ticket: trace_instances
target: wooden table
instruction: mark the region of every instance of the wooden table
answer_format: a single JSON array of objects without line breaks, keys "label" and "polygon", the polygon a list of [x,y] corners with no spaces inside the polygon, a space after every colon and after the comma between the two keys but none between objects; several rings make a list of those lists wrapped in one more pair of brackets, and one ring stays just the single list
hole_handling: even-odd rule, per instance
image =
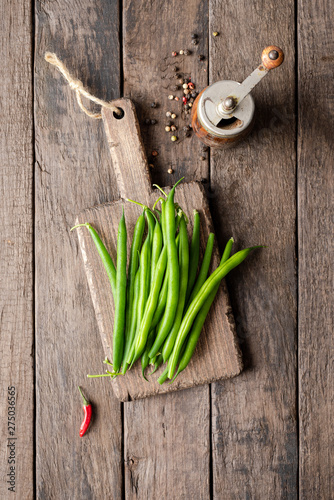
[{"label": "wooden table", "polygon": [[[334,499],[333,432],[333,372],[332,239],[333,133],[333,4],[308,1],[254,2],[205,0],[166,1],[24,1],[12,0],[1,5],[1,210],[1,302],[0,497],[24,499],[223,499]],[[246,370],[233,380],[121,405],[114,397],[108,379],[86,380],[86,372],[102,372],[103,352],[76,237],[68,232],[78,212],[88,206],[118,198],[115,180],[101,122],[86,117],[79,109],[71,90],[43,58],[45,50],[55,51],[93,94],[107,101],[124,94],[135,101],[141,121],[150,116],[158,119],[157,125],[142,127],[148,154],[155,148],[160,152],[152,174],[154,182],[167,186],[183,175],[188,180],[202,180],[207,189],[220,246],[233,234],[237,247],[266,242],[268,248],[250,259],[227,279]],[[268,76],[254,94],[257,105],[257,121],[252,136],[233,150],[205,153],[195,137],[173,144],[163,128],[173,64],[190,71],[198,89],[221,78],[241,80],[258,64],[261,49],[272,42],[282,47],[287,55],[283,66]],[[80,382],[93,404],[96,417],[89,433],[82,440],[78,434],[82,411],[77,386]],[[10,436],[8,426],[8,387],[15,386],[15,435]],[[8,490],[9,458],[15,454],[15,495]],[[171,51],[192,47],[193,55],[173,61]],[[191,32],[199,33],[199,46],[191,47]],[[153,100],[161,104],[160,111],[149,108]],[[206,56],[200,64],[195,53]],[[166,173],[171,164],[176,174]]]}]

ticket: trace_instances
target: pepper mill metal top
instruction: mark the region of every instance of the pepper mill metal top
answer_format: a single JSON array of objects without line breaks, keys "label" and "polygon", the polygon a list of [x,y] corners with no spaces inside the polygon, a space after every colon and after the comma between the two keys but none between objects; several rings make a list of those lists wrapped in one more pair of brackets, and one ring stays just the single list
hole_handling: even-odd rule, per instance
[{"label": "pepper mill metal top", "polygon": [[207,87],[199,94],[194,103],[192,110],[192,128],[201,141],[211,147],[225,148],[230,147],[238,142],[248,134],[253,126],[254,120],[255,104],[250,92],[262,79],[270,70],[276,68],[281,65],[284,59],[283,51],[279,47],[273,46],[269,46],[262,51],[262,63],[241,83],[230,80],[225,80],[217,82]]}]

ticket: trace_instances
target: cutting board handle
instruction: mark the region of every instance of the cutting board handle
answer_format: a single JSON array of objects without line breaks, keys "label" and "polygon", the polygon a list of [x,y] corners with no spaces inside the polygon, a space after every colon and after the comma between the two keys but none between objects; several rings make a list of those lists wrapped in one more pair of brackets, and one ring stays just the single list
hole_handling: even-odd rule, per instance
[{"label": "cutting board handle", "polygon": [[142,202],[147,200],[152,190],[151,185],[151,179],[147,159],[141,137],[139,125],[134,105],[131,100],[123,98],[111,102],[123,111],[120,119],[116,113],[109,109],[104,107],[102,109],[102,116],[114,168],[116,174],[117,182],[120,194],[123,199],[128,198]]}]

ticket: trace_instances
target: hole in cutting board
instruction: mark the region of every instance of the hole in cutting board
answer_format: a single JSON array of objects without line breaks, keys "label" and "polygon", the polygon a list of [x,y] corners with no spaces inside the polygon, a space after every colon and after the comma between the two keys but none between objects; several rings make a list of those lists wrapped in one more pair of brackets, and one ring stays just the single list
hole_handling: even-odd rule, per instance
[{"label": "hole in cutting board", "polygon": [[122,119],[124,117],[125,113],[123,109],[122,108],[118,108],[120,112],[118,115],[114,110],[113,114],[114,118],[120,120],[118,119]]}]

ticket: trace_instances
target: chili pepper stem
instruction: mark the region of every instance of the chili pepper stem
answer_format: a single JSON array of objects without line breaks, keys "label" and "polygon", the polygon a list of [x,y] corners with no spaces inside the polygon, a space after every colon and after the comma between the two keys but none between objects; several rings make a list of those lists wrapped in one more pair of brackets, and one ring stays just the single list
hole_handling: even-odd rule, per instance
[{"label": "chili pepper stem", "polygon": [[83,394],[83,393],[80,386],[78,386],[79,391],[82,397],[84,404],[84,406],[89,406],[90,404]]}]

